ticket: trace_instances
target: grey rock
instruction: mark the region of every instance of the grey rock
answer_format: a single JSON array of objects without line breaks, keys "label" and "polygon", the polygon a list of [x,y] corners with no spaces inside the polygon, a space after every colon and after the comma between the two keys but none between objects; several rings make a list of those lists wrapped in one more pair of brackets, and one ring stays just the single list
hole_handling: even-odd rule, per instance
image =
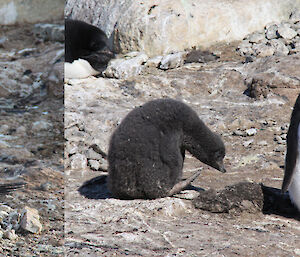
[{"label": "grey rock", "polygon": [[85,169],[87,166],[87,160],[86,156],[82,154],[76,153],[76,154],[71,156],[70,161],[70,165],[72,169]]},{"label": "grey rock", "polygon": [[3,140],[0,140],[0,149],[4,148],[8,148],[12,146],[11,145]]},{"label": "grey rock", "polygon": [[247,147],[253,143],[255,141],[252,139],[250,140],[244,141],[243,144],[244,147]]},{"label": "grey rock", "polygon": [[257,129],[255,128],[251,128],[247,130],[246,131],[247,136],[255,136],[253,135],[257,134]]},{"label": "grey rock", "polygon": [[0,126],[0,134],[7,134],[9,132],[10,128],[7,124],[4,124]]},{"label": "grey rock", "polygon": [[98,158],[98,160],[103,158],[102,155],[94,151],[93,149],[89,148],[86,152],[85,154],[88,159],[92,159],[97,160]]},{"label": "grey rock", "polygon": [[285,145],[280,145],[276,147],[274,151],[277,152],[285,152],[286,150],[286,149]]},{"label": "grey rock", "polygon": [[159,66],[160,69],[165,70],[176,68],[182,66],[184,63],[184,58],[186,54],[185,52],[177,52],[179,53],[170,54],[163,57]]},{"label": "grey rock", "polygon": [[265,34],[260,32],[256,32],[251,34],[246,38],[248,39],[250,43],[259,43],[263,41],[264,39],[265,41]]},{"label": "grey rock", "polygon": [[256,55],[259,57],[264,57],[271,56],[273,55],[275,51],[273,47],[269,45],[261,44],[257,45],[256,44],[255,51]]},{"label": "grey rock", "polygon": [[270,39],[274,39],[278,38],[277,32],[278,28],[279,27],[275,24],[272,25],[267,28],[266,29],[266,33],[265,31],[266,37],[266,38],[270,40]]},{"label": "grey rock", "polygon": [[0,211],[5,211],[3,212],[9,213],[13,211],[13,209],[9,206],[4,204],[0,204]]},{"label": "grey rock", "polygon": [[[287,19],[297,3],[292,1],[279,1],[275,0],[259,1],[252,5],[238,4],[234,1],[230,1],[226,2],[226,12],[224,12],[224,2],[215,0],[208,3],[204,1],[164,1],[164,4],[158,4],[151,1],[128,1],[122,2],[115,0],[105,0],[101,1],[93,0],[88,0],[81,4],[74,0],[70,0],[66,2],[65,12],[65,16],[75,19],[80,19],[102,28],[111,39],[117,52],[125,53],[131,51],[142,51],[146,53],[150,56],[155,56],[173,52],[179,52],[194,46],[201,46],[206,47],[221,41],[230,42],[236,40],[240,40],[248,34],[263,28],[269,22]],[[270,6],[272,6],[272,12],[270,12]]]},{"label": "grey rock", "polygon": [[290,16],[290,20],[294,22],[299,22],[300,20],[300,8],[297,9],[294,10],[294,12],[293,10]]},{"label": "grey rock", "polygon": [[15,234],[15,230],[11,229],[13,230],[8,230],[3,233],[3,238],[8,239],[12,241],[14,241],[19,237]]},{"label": "grey rock", "polygon": [[283,138],[282,140],[281,136],[277,135],[274,137],[274,142],[275,140],[278,144],[282,144],[283,142]]},{"label": "grey rock", "polygon": [[25,206],[23,210],[22,211],[22,216],[20,224],[21,228],[24,229],[24,230],[35,234],[41,232],[42,228],[42,224],[41,224],[39,219],[40,219],[38,212],[36,209]]},{"label": "grey rock", "polygon": [[101,165],[99,162],[100,161],[94,160],[88,160],[88,166],[90,166],[92,170],[96,170],[96,171],[100,169]]},{"label": "grey rock", "polygon": [[245,56],[249,56],[254,54],[255,52],[252,47],[252,45],[249,41],[245,40],[244,40],[239,44],[238,49],[238,53],[239,51],[240,55]]},{"label": "grey rock", "polygon": [[142,64],[143,64],[148,60],[148,56],[144,53],[139,53],[138,55],[132,58],[128,59],[124,58],[118,59],[114,59],[109,62],[108,66],[104,72],[103,70],[103,74],[105,77],[121,79],[132,77],[137,75],[141,73],[143,69]]},{"label": "grey rock", "polygon": [[64,42],[64,25],[50,24],[43,24],[39,23],[34,26],[34,28],[33,32],[36,37],[39,37],[43,39],[44,40],[48,40],[55,41]]},{"label": "grey rock", "polygon": [[161,61],[163,57],[164,56],[158,56],[148,59],[145,65],[145,66],[150,67],[152,67],[157,68],[161,62]]},{"label": "grey rock", "polygon": [[294,38],[297,34],[298,33],[289,26],[287,25],[281,25],[279,26],[277,31],[280,36],[285,39],[289,39],[287,40]]},{"label": "grey rock", "polygon": [[50,122],[43,120],[39,120],[41,121],[37,121],[32,124],[32,131],[35,132],[47,131],[51,129],[52,128],[52,124]]},{"label": "grey rock", "polygon": [[289,54],[289,50],[287,46],[281,41],[283,40],[277,39],[274,39],[270,40],[271,47],[272,46],[274,49],[274,54],[278,56],[284,56]]}]

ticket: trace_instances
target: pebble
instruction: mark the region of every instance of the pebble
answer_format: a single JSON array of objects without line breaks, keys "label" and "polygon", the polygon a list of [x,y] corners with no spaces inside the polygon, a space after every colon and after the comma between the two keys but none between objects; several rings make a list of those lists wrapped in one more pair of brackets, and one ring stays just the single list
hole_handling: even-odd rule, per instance
[{"label": "pebble", "polygon": [[280,145],[276,147],[274,151],[277,152],[285,152],[286,148],[284,145]]},{"label": "pebble", "polygon": [[285,39],[288,39],[289,40],[294,38],[297,34],[298,33],[287,25],[285,24],[279,26],[277,31],[280,36]]},{"label": "pebble", "polygon": [[70,159],[70,165],[72,169],[85,169],[87,166],[87,159],[85,155],[77,153],[77,154],[71,156]]},{"label": "pebble", "polygon": [[277,135],[274,137],[274,142],[275,140],[278,144],[282,144],[283,142],[283,138],[282,140],[281,136]]},{"label": "pebble", "polygon": [[20,224],[21,228],[24,229],[24,230],[35,234],[41,232],[42,228],[42,225],[39,220],[40,218],[37,210],[36,209],[25,206],[23,210],[22,211],[22,216]]},{"label": "pebble", "polygon": [[99,162],[96,160],[88,160],[88,164],[91,168],[93,170],[99,170],[101,166]]},{"label": "pebble", "polygon": [[12,241],[16,240],[18,237],[15,233],[15,230],[11,229],[13,230],[8,230],[3,233],[3,238],[8,239]]},{"label": "pebble", "polygon": [[247,147],[253,143],[255,141],[252,139],[250,140],[246,140],[248,141],[243,142],[243,146],[246,147]]},{"label": "pebble", "polygon": [[167,55],[162,58],[161,63],[159,67],[160,69],[164,70],[173,69],[182,66],[184,63],[184,58],[186,53],[184,52],[180,52],[176,53]]},{"label": "pebble", "polygon": [[46,131],[52,128],[52,124],[46,121],[40,120],[42,121],[37,121],[32,124],[32,130],[35,132],[44,131],[42,130]]},{"label": "pebble", "polygon": [[247,129],[246,132],[247,136],[255,136],[253,135],[257,134],[257,129],[255,128],[249,128],[251,129]]}]

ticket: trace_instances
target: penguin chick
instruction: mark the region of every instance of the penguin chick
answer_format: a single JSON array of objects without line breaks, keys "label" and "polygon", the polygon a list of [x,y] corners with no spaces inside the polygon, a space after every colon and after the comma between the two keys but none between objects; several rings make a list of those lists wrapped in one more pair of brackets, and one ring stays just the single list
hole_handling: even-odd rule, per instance
[{"label": "penguin chick", "polygon": [[288,189],[290,198],[293,203],[297,208],[300,212],[300,125],[299,127],[300,119],[300,94],[299,94],[295,103],[291,117],[290,124],[287,136],[287,151],[285,161],[285,172],[283,181],[282,186],[282,193],[285,193]]},{"label": "penguin chick", "polygon": [[222,172],[226,172],[223,163],[223,159],[225,155],[225,147],[220,137],[211,131],[199,118],[196,112],[185,104],[179,101],[171,99],[157,99],[149,102],[131,111],[124,119],[114,132],[110,140],[108,155],[109,170],[108,185],[113,196],[122,199],[133,199],[138,198],[151,199],[169,196],[182,190],[183,188],[200,174],[199,172],[190,177],[183,186],[181,181],[183,165],[186,150],[203,163],[207,164]]}]

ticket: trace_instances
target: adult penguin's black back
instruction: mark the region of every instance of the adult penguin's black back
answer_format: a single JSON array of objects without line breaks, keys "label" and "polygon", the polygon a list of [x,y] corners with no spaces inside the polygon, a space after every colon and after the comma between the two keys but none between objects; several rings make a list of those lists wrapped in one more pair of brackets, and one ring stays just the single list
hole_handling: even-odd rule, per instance
[{"label": "adult penguin's black back", "polygon": [[104,49],[108,44],[108,40],[106,34],[100,29],[94,26],[82,21],[69,19],[65,19],[65,61],[70,63],[76,60],[85,56],[88,56],[94,52]]},{"label": "adult penguin's black back", "polygon": [[285,172],[283,181],[282,186],[282,191],[283,193],[289,190],[289,194],[292,201],[298,208],[300,211],[300,134],[300,129],[299,125],[300,121],[300,93],[295,103],[293,111],[291,117],[290,124],[287,136],[287,150],[285,162]]}]

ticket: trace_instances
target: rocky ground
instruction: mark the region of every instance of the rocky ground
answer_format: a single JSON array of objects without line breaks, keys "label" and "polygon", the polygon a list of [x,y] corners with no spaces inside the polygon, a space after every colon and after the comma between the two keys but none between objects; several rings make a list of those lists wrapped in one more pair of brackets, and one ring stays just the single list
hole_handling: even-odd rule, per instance
[{"label": "rocky ground", "polygon": [[1,69],[0,84],[0,183],[26,182],[24,188],[5,194],[0,194],[0,256],[63,256],[64,232],[64,211],[63,142],[63,118],[62,71],[59,75],[59,57],[63,49],[61,29],[57,31],[54,39],[45,29],[43,35],[38,35],[39,29],[34,25],[25,25],[21,26],[2,26],[0,34],[0,65]]},{"label": "rocky ground", "polygon": [[[287,131],[293,104],[300,91],[300,53],[295,50],[283,55],[274,53],[261,58],[251,55],[251,59],[246,59],[239,50],[240,41],[227,45],[219,45],[208,49],[219,57],[197,62],[186,62],[186,54],[178,55],[161,68],[163,57],[149,59],[140,53],[133,53],[112,62],[104,73],[104,77],[94,77],[66,80],[65,89],[65,136],[66,140],[65,155],[66,178],[65,201],[65,236],[67,256],[256,256],[300,256],[300,231],[299,214],[290,203],[287,195],[280,196],[279,191],[282,183]],[[206,166],[188,154],[184,164],[184,177],[191,175],[195,170],[202,169],[202,174],[193,183],[193,188],[175,196],[161,199],[124,201],[111,198],[105,184],[107,165],[105,158],[110,136],[125,115],[134,108],[152,99],[168,97],[182,100],[196,110],[202,120],[214,131],[221,134],[226,146],[225,162],[227,173],[223,174]],[[203,208],[198,204],[190,200],[201,194],[203,190],[213,189],[221,192],[226,187],[241,182],[249,182],[262,183],[267,190],[262,193],[264,197],[271,191],[287,204],[281,205],[274,199],[268,202],[261,197],[264,207],[253,209],[246,204],[237,212],[229,209]],[[252,192],[261,187],[255,186],[248,189]],[[138,62],[131,62],[135,57]],[[90,179],[97,177],[96,181]]]}]

